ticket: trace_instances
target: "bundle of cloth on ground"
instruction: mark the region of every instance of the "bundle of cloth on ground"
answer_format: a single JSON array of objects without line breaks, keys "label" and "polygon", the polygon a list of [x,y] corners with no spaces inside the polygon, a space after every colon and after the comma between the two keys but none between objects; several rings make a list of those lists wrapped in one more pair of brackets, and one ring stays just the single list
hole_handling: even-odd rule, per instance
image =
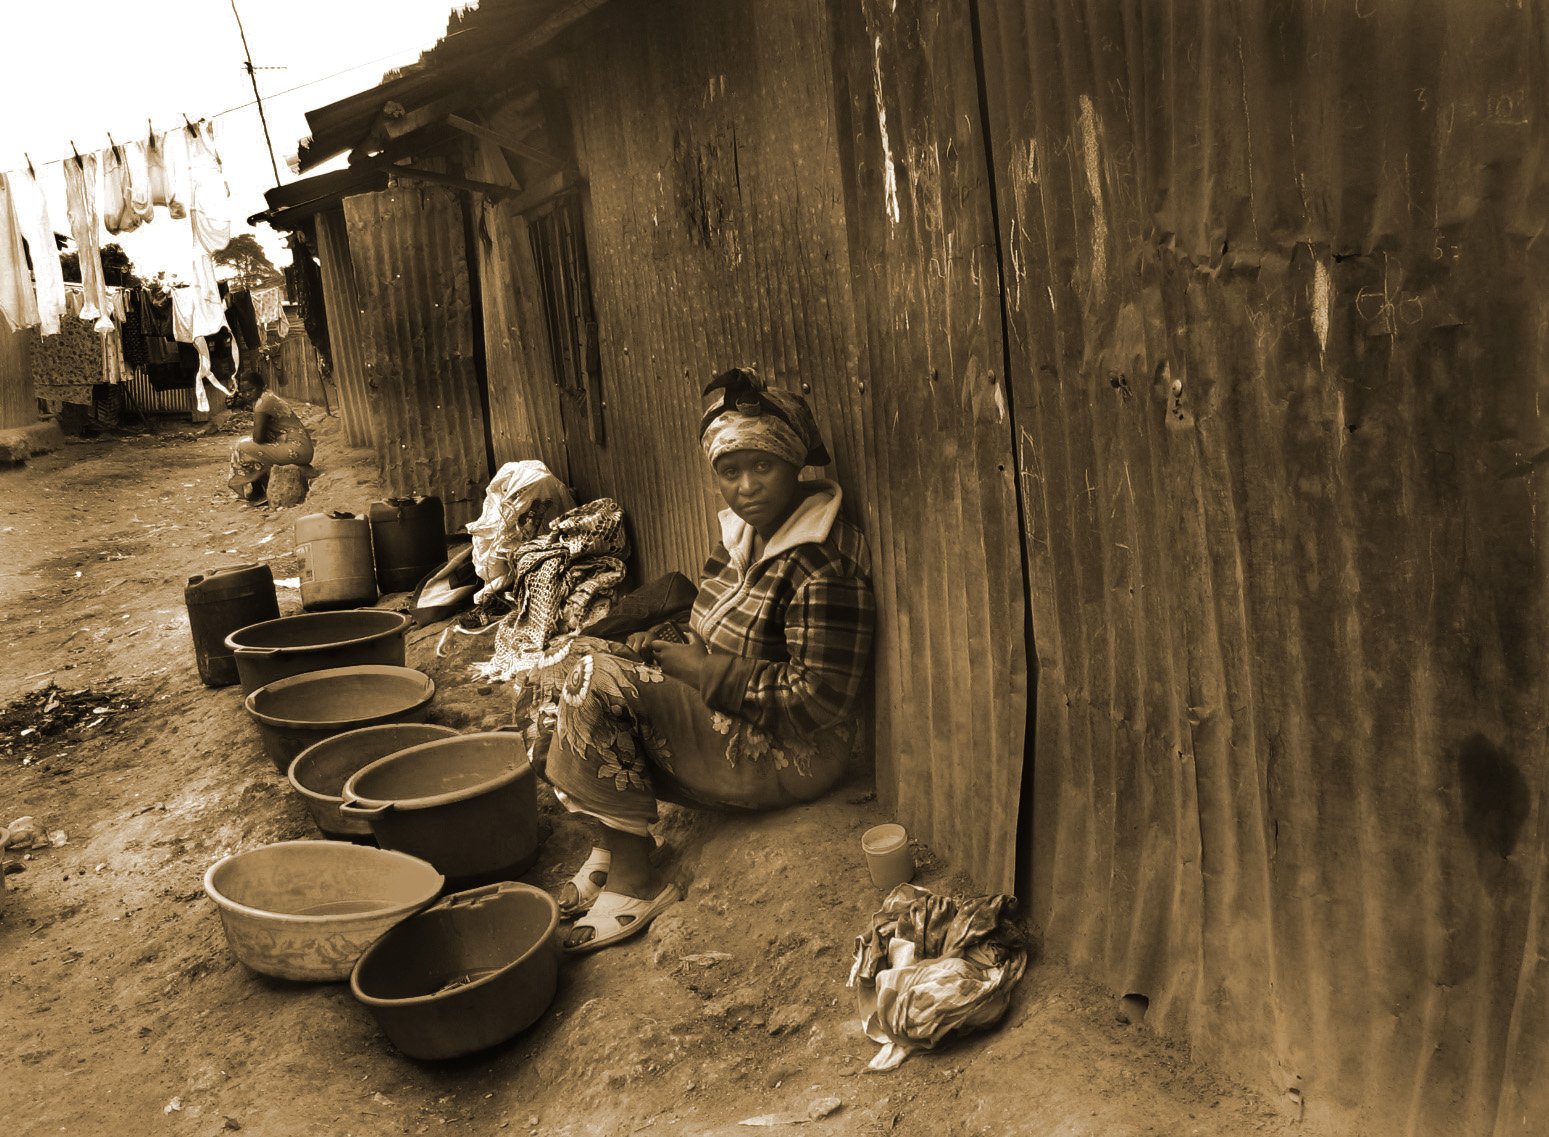
[{"label": "bundle of cloth on ground", "polygon": [[624,559],[629,553],[622,509],[610,498],[601,498],[564,512],[542,527],[540,533],[511,552],[502,595],[511,608],[496,627],[494,656],[477,670],[495,680],[520,680],[542,663],[556,640],[575,636],[583,628],[606,615],[626,574]]},{"label": "bundle of cloth on ground", "polygon": [[1020,931],[1006,918],[1015,901],[1004,894],[960,899],[936,894],[907,882],[894,887],[872,918],[867,932],[857,938],[854,958],[847,985],[858,990],[863,1031],[882,1046],[869,1064],[871,1070],[893,1070],[913,1051],[934,1048],[945,1036],[989,1027],[1003,1016],[1027,962]]},{"label": "bundle of cloth on ground", "polygon": [[554,519],[576,506],[569,490],[540,460],[509,462],[500,468],[487,487],[480,516],[465,527],[471,537],[474,566],[483,584],[474,597],[475,603],[507,590],[511,584],[512,568],[519,549],[545,531]]}]

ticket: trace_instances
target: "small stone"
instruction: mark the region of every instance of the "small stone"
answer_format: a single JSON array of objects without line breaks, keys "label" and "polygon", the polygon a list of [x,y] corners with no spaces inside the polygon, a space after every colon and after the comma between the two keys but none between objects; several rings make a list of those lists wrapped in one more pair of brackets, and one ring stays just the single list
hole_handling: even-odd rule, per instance
[{"label": "small stone", "polygon": [[838,1112],[843,1106],[842,1100],[836,1097],[825,1097],[813,1101],[809,1107],[807,1113],[808,1118],[815,1121],[824,1119]]},{"label": "small stone", "polygon": [[236,1119],[229,1117],[223,1117],[223,1129],[231,1131],[238,1131],[242,1129],[242,1125]]},{"label": "small stone", "polygon": [[269,477],[267,493],[270,504],[275,506],[286,507],[297,505],[306,499],[309,488],[309,483],[301,467],[293,465],[279,465],[272,468]]},{"label": "small stone", "polygon": [[766,1028],[768,1033],[773,1036],[799,1031],[811,1022],[813,1015],[811,1008],[795,1004],[788,1004],[775,1009],[769,1016]]}]

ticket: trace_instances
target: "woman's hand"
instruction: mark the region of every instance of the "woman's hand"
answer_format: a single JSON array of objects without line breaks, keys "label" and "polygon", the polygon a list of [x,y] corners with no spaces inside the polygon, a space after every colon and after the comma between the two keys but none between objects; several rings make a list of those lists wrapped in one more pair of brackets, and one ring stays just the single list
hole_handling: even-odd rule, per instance
[{"label": "woman's hand", "polygon": [[654,633],[649,630],[630,634],[625,641],[625,646],[638,657],[643,660],[650,660],[650,646]]},{"label": "woman's hand", "polygon": [[647,658],[652,658],[664,674],[696,688],[700,687],[704,665],[709,653],[707,643],[691,628],[683,628],[686,643],[678,643],[658,638],[651,638],[647,644]]}]

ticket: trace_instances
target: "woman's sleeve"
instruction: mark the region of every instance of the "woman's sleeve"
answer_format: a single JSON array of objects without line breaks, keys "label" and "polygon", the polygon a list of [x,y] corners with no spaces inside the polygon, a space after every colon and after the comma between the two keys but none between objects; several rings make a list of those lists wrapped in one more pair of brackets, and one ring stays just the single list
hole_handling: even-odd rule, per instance
[{"label": "woman's sleeve", "polygon": [[789,661],[775,662],[724,654],[711,655],[700,690],[708,706],[772,731],[783,725],[806,735],[850,718],[870,668],[876,606],[868,580],[850,573],[819,573],[810,576],[797,587],[784,616]]}]

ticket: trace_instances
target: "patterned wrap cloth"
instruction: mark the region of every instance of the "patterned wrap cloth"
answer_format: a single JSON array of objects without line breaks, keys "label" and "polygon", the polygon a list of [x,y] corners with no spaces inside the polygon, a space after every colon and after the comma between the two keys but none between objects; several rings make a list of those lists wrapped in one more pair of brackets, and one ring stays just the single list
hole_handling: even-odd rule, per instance
[{"label": "patterned wrap cloth", "polygon": [[626,571],[623,560],[629,552],[621,508],[612,499],[600,498],[562,514],[550,524],[548,531],[518,548],[511,566],[509,594],[513,607],[497,628],[495,655],[477,670],[488,677],[501,680],[520,679],[543,661],[545,651],[557,636],[573,637],[582,627],[606,615]]},{"label": "patterned wrap cloth", "polygon": [[858,937],[847,986],[857,989],[864,1032],[883,1047],[868,1065],[874,1070],[892,1070],[914,1051],[933,1048],[947,1035],[981,1029],[996,1023],[1009,1007],[1011,992],[1025,969],[1027,955],[1020,931],[1005,918],[1015,899],[1005,895],[959,898],[935,895],[923,888],[907,883],[894,887],[872,918],[868,932]]}]

